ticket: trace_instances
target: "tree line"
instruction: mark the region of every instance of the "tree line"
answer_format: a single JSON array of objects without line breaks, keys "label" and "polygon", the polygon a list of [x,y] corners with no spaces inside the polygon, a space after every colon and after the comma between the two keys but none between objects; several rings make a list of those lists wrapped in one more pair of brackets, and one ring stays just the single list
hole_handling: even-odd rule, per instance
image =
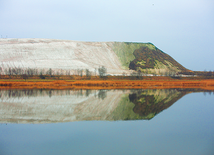
[{"label": "tree line", "polygon": [[[0,79],[6,77],[1,75],[4,75],[14,78],[20,77],[24,79],[28,79],[30,77],[36,76],[41,79],[44,79],[48,77],[56,77],[59,79],[63,76],[71,77],[73,76],[77,76],[83,79],[91,79],[92,76],[101,78],[102,79],[106,79],[110,77],[111,76],[107,74],[107,68],[103,67],[105,66],[101,66],[98,68],[94,68],[94,71],[87,69],[53,69],[51,68],[47,69],[27,68],[22,68],[18,67],[12,68],[4,68],[0,67]],[[138,71],[133,71],[128,75],[126,72],[122,73],[122,75],[118,76],[113,76],[117,79],[124,79],[139,80],[143,79],[144,76],[166,76],[170,77],[177,78],[183,75],[192,76],[197,76],[207,78],[213,78],[214,76],[214,71],[210,71],[186,72],[181,72],[177,73],[173,70],[169,70],[164,72],[152,73],[150,73],[149,69],[146,69],[145,72],[141,72],[143,71],[139,69],[136,70]]]},{"label": "tree line", "polygon": [[53,68],[46,69],[28,68],[22,68],[18,67],[12,68],[13,67],[5,68],[0,67],[0,77],[1,75],[16,76],[23,76],[23,78],[25,78],[33,76],[40,76],[41,79],[44,79],[46,75],[47,76],[53,77],[54,76],[63,76],[65,75],[69,76],[74,75],[81,76],[79,77],[85,76],[90,79],[90,78],[92,75],[97,76],[97,71],[100,78],[104,78],[107,74],[107,69],[103,66],[102,66],[97,69],[96,67],[94,71],[94,72],[89,70],[89,69],[52,69]]}]

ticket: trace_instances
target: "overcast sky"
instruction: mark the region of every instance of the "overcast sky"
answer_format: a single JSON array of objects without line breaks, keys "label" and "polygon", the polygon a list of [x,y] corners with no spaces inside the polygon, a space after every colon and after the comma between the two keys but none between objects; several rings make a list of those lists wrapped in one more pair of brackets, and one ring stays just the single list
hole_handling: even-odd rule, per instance
[{"label": "overcast sky", "polygon": [[138,42],[151,42],[163,51],[171,56],[185,67],[192,70],[214,70],[214,0],[45,0],[0,0],[0,33],[2,38],[42,38],[59,39],[85,41],[115,41]]}]

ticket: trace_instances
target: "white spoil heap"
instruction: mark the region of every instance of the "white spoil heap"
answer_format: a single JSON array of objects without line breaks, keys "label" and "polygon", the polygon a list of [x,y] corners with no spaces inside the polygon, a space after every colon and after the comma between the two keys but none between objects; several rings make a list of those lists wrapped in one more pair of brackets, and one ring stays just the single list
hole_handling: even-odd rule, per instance
[{"label": "white spoil heap", "polygon": [[89,42],[71,41],[65,40],[43,39],[0,39],[0,67],[2,67],[2,71],[5,68],[30,68],[43,69],[47,70],[50,68],[54,71],[62,69],[67,70],[88,69],[94,72],[98,67],[104,66],[107,70],[107,74],[121,74],[128,71],[123,70],[118,58],[114,51],[112,50],[112,46],[113,42]]}]

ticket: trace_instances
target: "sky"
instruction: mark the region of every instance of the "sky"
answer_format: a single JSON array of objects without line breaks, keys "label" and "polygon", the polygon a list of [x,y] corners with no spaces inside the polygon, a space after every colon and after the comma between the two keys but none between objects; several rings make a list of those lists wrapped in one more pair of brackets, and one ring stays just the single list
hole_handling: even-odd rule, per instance
[{"label": "sky", "polygon": [[146,42],[151,42],[161,50],[171,56],[185,67],[192,70],[203,71],[207,71],[214,70],[214,21],[214,0],[126,0],[45,0],[0,0],[0,32],[1,38],[42,38],[85,41],[97,41],[101,42],[105,41]]}]

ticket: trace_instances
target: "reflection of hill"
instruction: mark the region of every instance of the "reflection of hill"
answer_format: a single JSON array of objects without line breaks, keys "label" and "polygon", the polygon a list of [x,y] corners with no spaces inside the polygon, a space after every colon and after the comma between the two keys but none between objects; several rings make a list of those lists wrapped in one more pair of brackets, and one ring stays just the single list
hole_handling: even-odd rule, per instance
[{"label": "reflection of hill", "polygon": [[158,89],[156,90],[132,90],[130,94],[126,94],[122,97],[120,102],[115,110],[111,115],[111,119],[116,120],[133,120],[146,119],[150,119],[154,117],[157,114],[171,106],[174,103],[183,96],[189,92],[189,91],[173,89]]},{"label": "reflection of hill", "polygon": [[179,99],[189,92],[187,91],[178,90],[174,89],[168,89],[170,90],[165,89],[167,90],[149,90],[145,92],[146,91],[139,91],[135,93],[129,95],[129,100],[135,104],[135,106],[133,109],[133,111],[141,116],[145,119],[150,119],[154,117],[157,114],[166,109],[176,102]]},{"label": "reflection of hill", "polygon": [[[42,123],[65,122],[75,121],[92,120],[126,120],[149,119],[153,118],[157,114],[169,107],[179,99],[186,94],[193,91],[193,90],[177,89],[170,89],[166,90],[107,90],[59,90],[0,90],[0,122],[27,123]],[[194,90],[195,91],[201,91],[199,90]]]},{"label": "reflection of hill", "polygon": [[19,91],[13,90],[5,90],[7,91],[0,90],[0,118],[1,122],[27,123],[42,123],[65,122],[73,121],[90,120],[106,120],[106,118],[115,108],[120,99],[123,92],[118,90],[107,91],[103,90],[79,90],[75,91],[69,90],[32,90],[23,90]]}]

